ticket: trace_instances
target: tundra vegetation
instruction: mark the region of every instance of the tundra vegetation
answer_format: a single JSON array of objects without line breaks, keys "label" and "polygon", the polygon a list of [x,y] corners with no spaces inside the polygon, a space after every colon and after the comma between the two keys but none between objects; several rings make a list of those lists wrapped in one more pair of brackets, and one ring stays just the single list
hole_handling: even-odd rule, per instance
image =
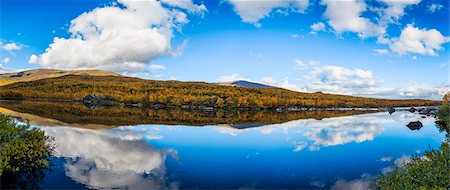
[{"label": "tundra vegetation", "polygon": [[392,100],[373,98],[366,98],[350,96],[321,93],[308,93],[296,92],[279,88],[249,88],[225,86],[201,82],[186,82],[146,80],[137,78],[118,76],[106,76],[68,75],[63,77],[50,78],[33,81],[16,83],[0,87],[0,99],[4,99],[27,100],[31,99],[60,100],[79,100],[89,94],[97,94],[106,96],[110,100],[123,103],[132,104],[139,104],[149,107],[153,105],[176,106],[187,106],[197,108],[203,106],[208,106],[223,109],[250,108],[257,108],[268,109],[293,107],[304,108],[333,108],[364,107],[375,108],[379,107],[414,106],[420,106],[439,105],[441,101],[421,100],[417,99],[413,100]]}]

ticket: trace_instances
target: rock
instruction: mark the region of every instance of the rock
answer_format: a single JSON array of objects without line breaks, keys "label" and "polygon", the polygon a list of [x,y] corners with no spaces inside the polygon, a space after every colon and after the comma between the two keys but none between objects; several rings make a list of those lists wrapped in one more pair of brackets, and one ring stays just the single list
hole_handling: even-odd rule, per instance
[{"label": "rock", "polygon": [[97,108],[101,108],[105,106],[112,106],[117,104],[108,97],[103,95],[92,94],[88,94],[80,100],[80,102],[90,109]]},{"label": "rock", "polygon": [[204,111],[214,111],[214,108],[212,107],[205,106],[201,106],[200,109]]},{"label": "rock", "polygon": [[162,109],[166,107],[166,105],[162,104],[154,104],[153,107],[155,109]]},{"label": "rock", "polygon": [[419,121],[415,121],[417,122],[410,122],[410,123],[406,125],[410,130],[420,130],[423,126],[423,124]]},{"label": "rock", "polygon": [[413,113],[417,111],[417,109],[413,107],[412,107],[407,110],[412,113]]},{"label": "rock", "polygon": [[426,118],[426,116],[422,116],[421,118]]},{"label": "rock", "polygon": [[283,108],[276,108],[276,111],[279,112],[283,112]]},{"label": "rock", "polygon": [[391,107],[388,107],[387,110],[389,113],[390,114],[394,113],[396,111],[395,108]]},{"label": "rock", "polygon": [[424,115],[428,114],[429,112],[430,111],[426,108],[420,108],[419,110],[419,114]]}]

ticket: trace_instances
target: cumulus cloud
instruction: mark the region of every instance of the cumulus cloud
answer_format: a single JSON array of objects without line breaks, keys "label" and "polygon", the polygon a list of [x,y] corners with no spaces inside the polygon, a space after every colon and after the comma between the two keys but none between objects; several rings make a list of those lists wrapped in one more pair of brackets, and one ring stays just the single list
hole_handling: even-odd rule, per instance
[{"label": "cumulus cloud", "polygon": [[366,4],[362,1],[353,0],[345,1],[326,0],[322,0],[322,4],[326,5],[326,10],[323,16],[328,19],[328,23],[334,30],[338,34],[345,32],[352,32],[357,33],[362,38],[383,35],[386,31],[386,27],[378,25],[372,22],[370,19],[362,17],[362,13],[366,11]]},{"label": "cumulus cloud", "polygon": [[21,48],[22,47],[14,42],[12,42],[10,43],[4,44],[0,43],[1,48],[7,51],[9,51],[20,50]]},{"label": "cumulus cloud", "polygon": [[312,90],[317,89],[324,89],[328,91],[341,92],[346,89],[363,89],[375,87],[379,86],[382,81],[379,77],[374,76],[372,72],[368,70],[356,69],[350,69],[342,67],[328,65],[316,67],[305,77],[311,84],[309,88]]},{"label": "cumulus cloud", "polygon": [[325,24],[322,22],[316,22],[318,23],[313,23],[310,27],[312,35],[313,34],[315,34],[320,31],[324,31],[325,29]]},{"label": "cumulus cloud", "polygon": [[419,4],[422,1],[420,0],[403,0],[399,1],[387,0],[379,0],[382,2],[386,4],[387,6],[387,8],[383,9],[381,14],[384,20],[389,23],[396,22],[405,14],[405,9],[406,7]]},{"label": "cumulus cloud", "polygon": [[[227,0],[233,6],[234,10],[241,18],[243,22],[249,23],[259,27],[262,25],[258,22],[262,19],[269,16],[269,15],[274,9],[278,9],[278,10],[282,9],[286,10],[286,9],[291,11],[303,13],[309,6],[309,0],[273,0],[261,2],[262,1],[246,0]],[[286,11],[277,11],[275,12],[286,14]]]},{"label": "cumulus cloud", "polygon": [[434,13],[442,9],[443,7],[444,9],[444,6],[440,4],[436,3],[434,3],[430,4],[427,8],[427,11],[433,13]]},{"label": "cumulus cloud", "polygon": [[219,82],[231,82],[235,81],[242,80],[250,81],[251,80],[247,78],[240,75],[236,73],[235,74],[229,75],[224,75],[218,78],[220,79],[216,80]]},{"label": "cumulus cloud", "polygon": [[438,56],[437,50],[438,51],[443,49],[442,45],[450,41],[450,38],[442,35],[438,30],[434,29],[425,29],[427,28],[421,29],[415,27],[411,24],[409,24],[401,31],[400,37],[392,39],[390,46],[391,50],[400,54],[414,53],[418,54],[434,56]]},{"label": "cumulus cloud", "polygon": [[37,64],[38,63],[38,59],[39,59],[37,55],[33,54],[29,57],[28,62],[30,64]]},{"label": "cumulus cloud", "polygon": [[80,15],[71,21],[69,31],[71,38],[61,38],[55,37],[53,41],[37,61],[34,56],[30,62],[35,62],[46,68],[69,69],[100,69],[126,73],[141,72],[145,72],[147,64],[158,57],[170,54],[172,50],[171,43],[173,36],[173,30],[178,29],[184,24],[188,22],[187,15],[181,11],[185,9],[193,12],[197,12],[203,10],[207,10],[201,5],[195,5],[188,1],[173,1],[167,0],[162,2],[178,8],[167,8],[159,1],[154,0],[142,1],[118,0],[119,5],[114,5],[98,8]]}]

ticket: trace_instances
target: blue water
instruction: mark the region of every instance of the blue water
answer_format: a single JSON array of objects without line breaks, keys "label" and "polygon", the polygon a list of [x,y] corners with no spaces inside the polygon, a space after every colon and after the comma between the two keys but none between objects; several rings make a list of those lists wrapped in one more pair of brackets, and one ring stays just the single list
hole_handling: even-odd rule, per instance
[{"label": "blue water", "polygon": [[[111,129],[95,130],[67,127],[56,127],[34,126],[44,129],[47,135],[55,136],[56,154],[52,173],[47,175],[41,188],[77,189],[84,188],[108,189],[113,188],[146,189],[178,188],[185,189],[205,188],[210,189],[224,188],[229,189],[243,188],[322,189],[366,189],[372,184],[377,175],[389,171],[394,164],[399,165],[413,155],[418,155],[431,148],[437,148],[444,139],[444,135],[436,128],[432,117],[423,118],[419,115],[407,112],[396,112],[390,116],[387,112],[316,120],[312,119],[291,121],[286,123],[243,129],[236,129],[226,125],[201,127],[153,125],[125,126]],[[412,131],[404,125],[419,120],[425,125],[420,130]]]}]

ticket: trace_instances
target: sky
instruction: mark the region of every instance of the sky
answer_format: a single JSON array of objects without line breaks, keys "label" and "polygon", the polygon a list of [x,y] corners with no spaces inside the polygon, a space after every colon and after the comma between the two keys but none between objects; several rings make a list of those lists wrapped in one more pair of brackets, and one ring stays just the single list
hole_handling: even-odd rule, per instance
[{"label": "sky", "polygon": [[449,89],[449,56],[450,28],[449,2],[445,0],[402,0],[398,1],[380,0],[330,0],[193,0],[92,0],[88,1],[74,0],[0,0],[0,72],[4,73],[43,68],[70,70],[77,69],[100,69],[148,79],[190,81],[223,82],[238,80],[246,80],[303,92],[322,92],[360,96],[398,99],[417,98],[440,100]]}]

